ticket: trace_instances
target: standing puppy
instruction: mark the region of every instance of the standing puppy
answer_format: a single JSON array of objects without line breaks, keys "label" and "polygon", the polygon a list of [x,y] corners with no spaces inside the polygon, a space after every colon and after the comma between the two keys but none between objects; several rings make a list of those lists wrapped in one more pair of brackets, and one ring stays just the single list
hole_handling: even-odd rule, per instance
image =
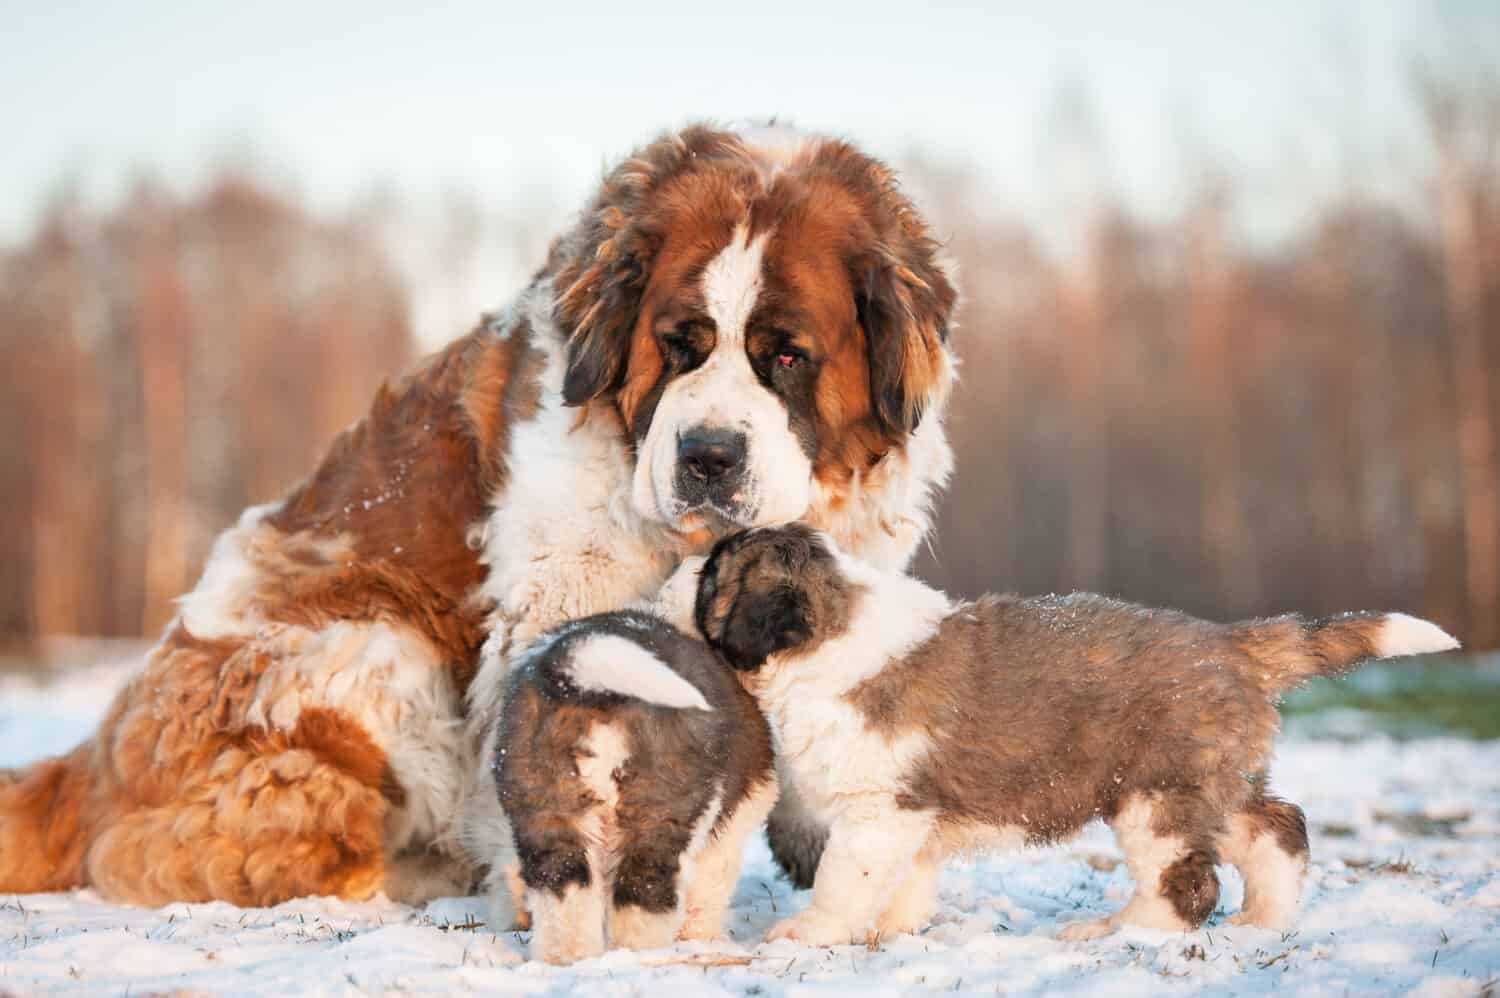
[{"label": "standing puppy", "polygon": [[1201,926],[1218,902],[1217,862],[1237,865],[1246,883],[1242,922],[1284,929],[1295,914],[1308,855],[1303,811],[1269,794],[1266,780],[1279,694],[1314,676],[1338,674],[1367,659],[1445,650],[1457,644],[1436,626],[1402,614],[1349,614],[1309,622],[1294,616],[1224,625],[1089,594],[1031,599],[997,595],[958,605],[913,578],[868,567],[836,550],[827,536],[802,525],[746,531],[720,542],[703,570],[694,613],[704,636],[741,670],[770,722],[787,780],[831,832],[808,910],[775,926],[769,935],[822,946],[917,929],[932,917],[939,862],[956,853],[1054,842],[1072,836],[1096,816],[1110,823],[1125,854],[1136,892],[1122,911],[1099,921],[1068,924],[1061,935],[1074,941],[1105,935],[1125,923],[1177,931]]},{"label": "standing puppy", "polygon": [[579,619],[540,637],[516,662],[499,722],[495,768],[500,804],[511,823],[533,932],[533,952],[547,962],[564,963],[600,954],[609,945],[635,949],[660,948],[676,938],[716,938],[737,877],[745,838],[763,822],[777,796],[769,731],[753,700],[707,646],[651,614],[624,611]]}]

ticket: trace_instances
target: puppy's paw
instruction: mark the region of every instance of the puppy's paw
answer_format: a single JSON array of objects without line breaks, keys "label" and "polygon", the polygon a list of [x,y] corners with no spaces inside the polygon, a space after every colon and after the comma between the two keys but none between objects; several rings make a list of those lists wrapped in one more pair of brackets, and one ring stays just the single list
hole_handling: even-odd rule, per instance
[{"label": "puppy's paw", "polygon": [[1075,921],[1063,925],[1058,932],[1057,936],[1060,940],[1068,942],[1081,942],[1101,938],[1115,932],[1119,926],[1113,918],[1102,918],[1104,919]]},{"label": "puppy's paw", "polygon": [[875,932],[879,938],[886,939],[896,936],[908,934],[914,935],[919,934],[932,923],[931,914],[911,912],[887,912],[877,921]]},{"label": "puppy's paw", "polygon": [[717,942],[727,940],[728,936],[722,929],[721,919],[710,918],[690,909],[686,920],[679,932],[677,938],[683,941]]},{"label": "puppy's paw", "polygon": [[766,936],[768,942],[785,939],[811,946],[829,946],[852,943],[854,934],[850,926],[842,919],[822,912],[815,908],[809,908],[798,915],[784,920],[771,927]]}]

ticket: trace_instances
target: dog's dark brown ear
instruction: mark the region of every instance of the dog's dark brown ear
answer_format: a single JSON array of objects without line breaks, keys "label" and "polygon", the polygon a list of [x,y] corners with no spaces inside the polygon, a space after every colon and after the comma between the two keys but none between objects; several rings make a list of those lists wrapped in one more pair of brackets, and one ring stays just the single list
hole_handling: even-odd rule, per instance
[{"label": "dog's dark brown ear", "polygon": [[711,642],[732,667],[742,671],[752,671],[761,667],[771,654],[797,647],[805,643],[811,636],[808,599],[805,593],[789,587],[776,589],[768,593],[741,592],[730,608],[717,642]]},{"label": "dog's dark brown ear", "polygon": [[947,351],[947,339],[958,297],[950,264],[943,259],[940,246],[888,167],[845,143],[830,140],[819,147],[811,167],[834,176],[846,190],[856,191],[867,230],[851,241],[851,258],[846,262],[854,291],[857,316],[866,338],[872,408],[883,432],[896,443],[915,430],[929,401],[940,394],[953,374]]},{"label": "dog's dark brown ear", "polygon": [[917,429],[928,402],[941,390],[943,380],[951,377],[946,342],[956,291],[936,261],[930,239],[907,240],[907,246],[884,249],[875,259],[865,257],[856,276],[856,311],[866,337],[872,405],[883,432],[897,441]]},{"label": "dog's dark brown ear", "polygon": [[662,242],[666,221],[658,196],[665,185],[707,158],[724,153],[734,137],[700,125],[663,137],[635,153],[606,176],[596,196],[577,226],[554,249],[555,289],[554,318],[567,339],[567,366],[563,388],[563,403],[575,407],[619,388],[624,378],[631,339],[654,258]]}]

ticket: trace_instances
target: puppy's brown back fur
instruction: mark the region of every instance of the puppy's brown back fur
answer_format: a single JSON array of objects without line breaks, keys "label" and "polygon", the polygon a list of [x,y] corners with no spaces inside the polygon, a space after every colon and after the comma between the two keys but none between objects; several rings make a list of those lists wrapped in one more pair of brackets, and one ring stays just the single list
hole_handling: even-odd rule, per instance
[{"label": "puppy's brown back fur", "polygon": [[1200,787],[1213,811],[1230,814],[1249,798],[1265,767],[1279,715],[1254,677],[1263,668],[1232,637],[1231,629],[1170,611],[1150,610],[1091,594],[1033,599],[994,595],[957,609],[930,640],[850,692],[849,698],[874,726],[893,736],[919,730],[933,739],[935,747],[910,775],[902,800],[906,807],[937,810],[949,821],[1024,826],[1029,841],[1046,842],[1073,834],[1094,817],[1112,818],[1128,797],[1176,786]]}]

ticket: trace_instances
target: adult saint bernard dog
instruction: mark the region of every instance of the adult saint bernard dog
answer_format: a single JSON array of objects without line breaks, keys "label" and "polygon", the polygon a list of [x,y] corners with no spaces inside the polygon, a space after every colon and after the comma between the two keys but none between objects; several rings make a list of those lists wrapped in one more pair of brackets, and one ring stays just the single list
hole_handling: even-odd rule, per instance
[{"label": "adult saint bernard dog", "polygon": [[[509,657],[545,628],[652,596],[680,560],[733,528],[802,519],[830,533],[845,550],[882,568],[904,568],[929,527],[929,506],[952,466],[941,419],[956,367],[947,342],[957,292],[926,226],[888,168],[844,142],[773,129],[732,132],[698,125],[650,143],[617,166],[517,300],[376,396],[367,415],[336,439],[322,465],[278,502],[250,509],[217,540],[201,578],[134,679],[118,694],[95,736],[65,756],[0,775],[0,894],[91,886],[106,898],[145,905],[218,899],[252,907],[306,894],[415,900],[469,889],[476,869],[497,855],[494,782],[478,741],[496,710]],[[808,882],[822,842],[788,798],[773,817],[773,839],[787,868]]]}]

